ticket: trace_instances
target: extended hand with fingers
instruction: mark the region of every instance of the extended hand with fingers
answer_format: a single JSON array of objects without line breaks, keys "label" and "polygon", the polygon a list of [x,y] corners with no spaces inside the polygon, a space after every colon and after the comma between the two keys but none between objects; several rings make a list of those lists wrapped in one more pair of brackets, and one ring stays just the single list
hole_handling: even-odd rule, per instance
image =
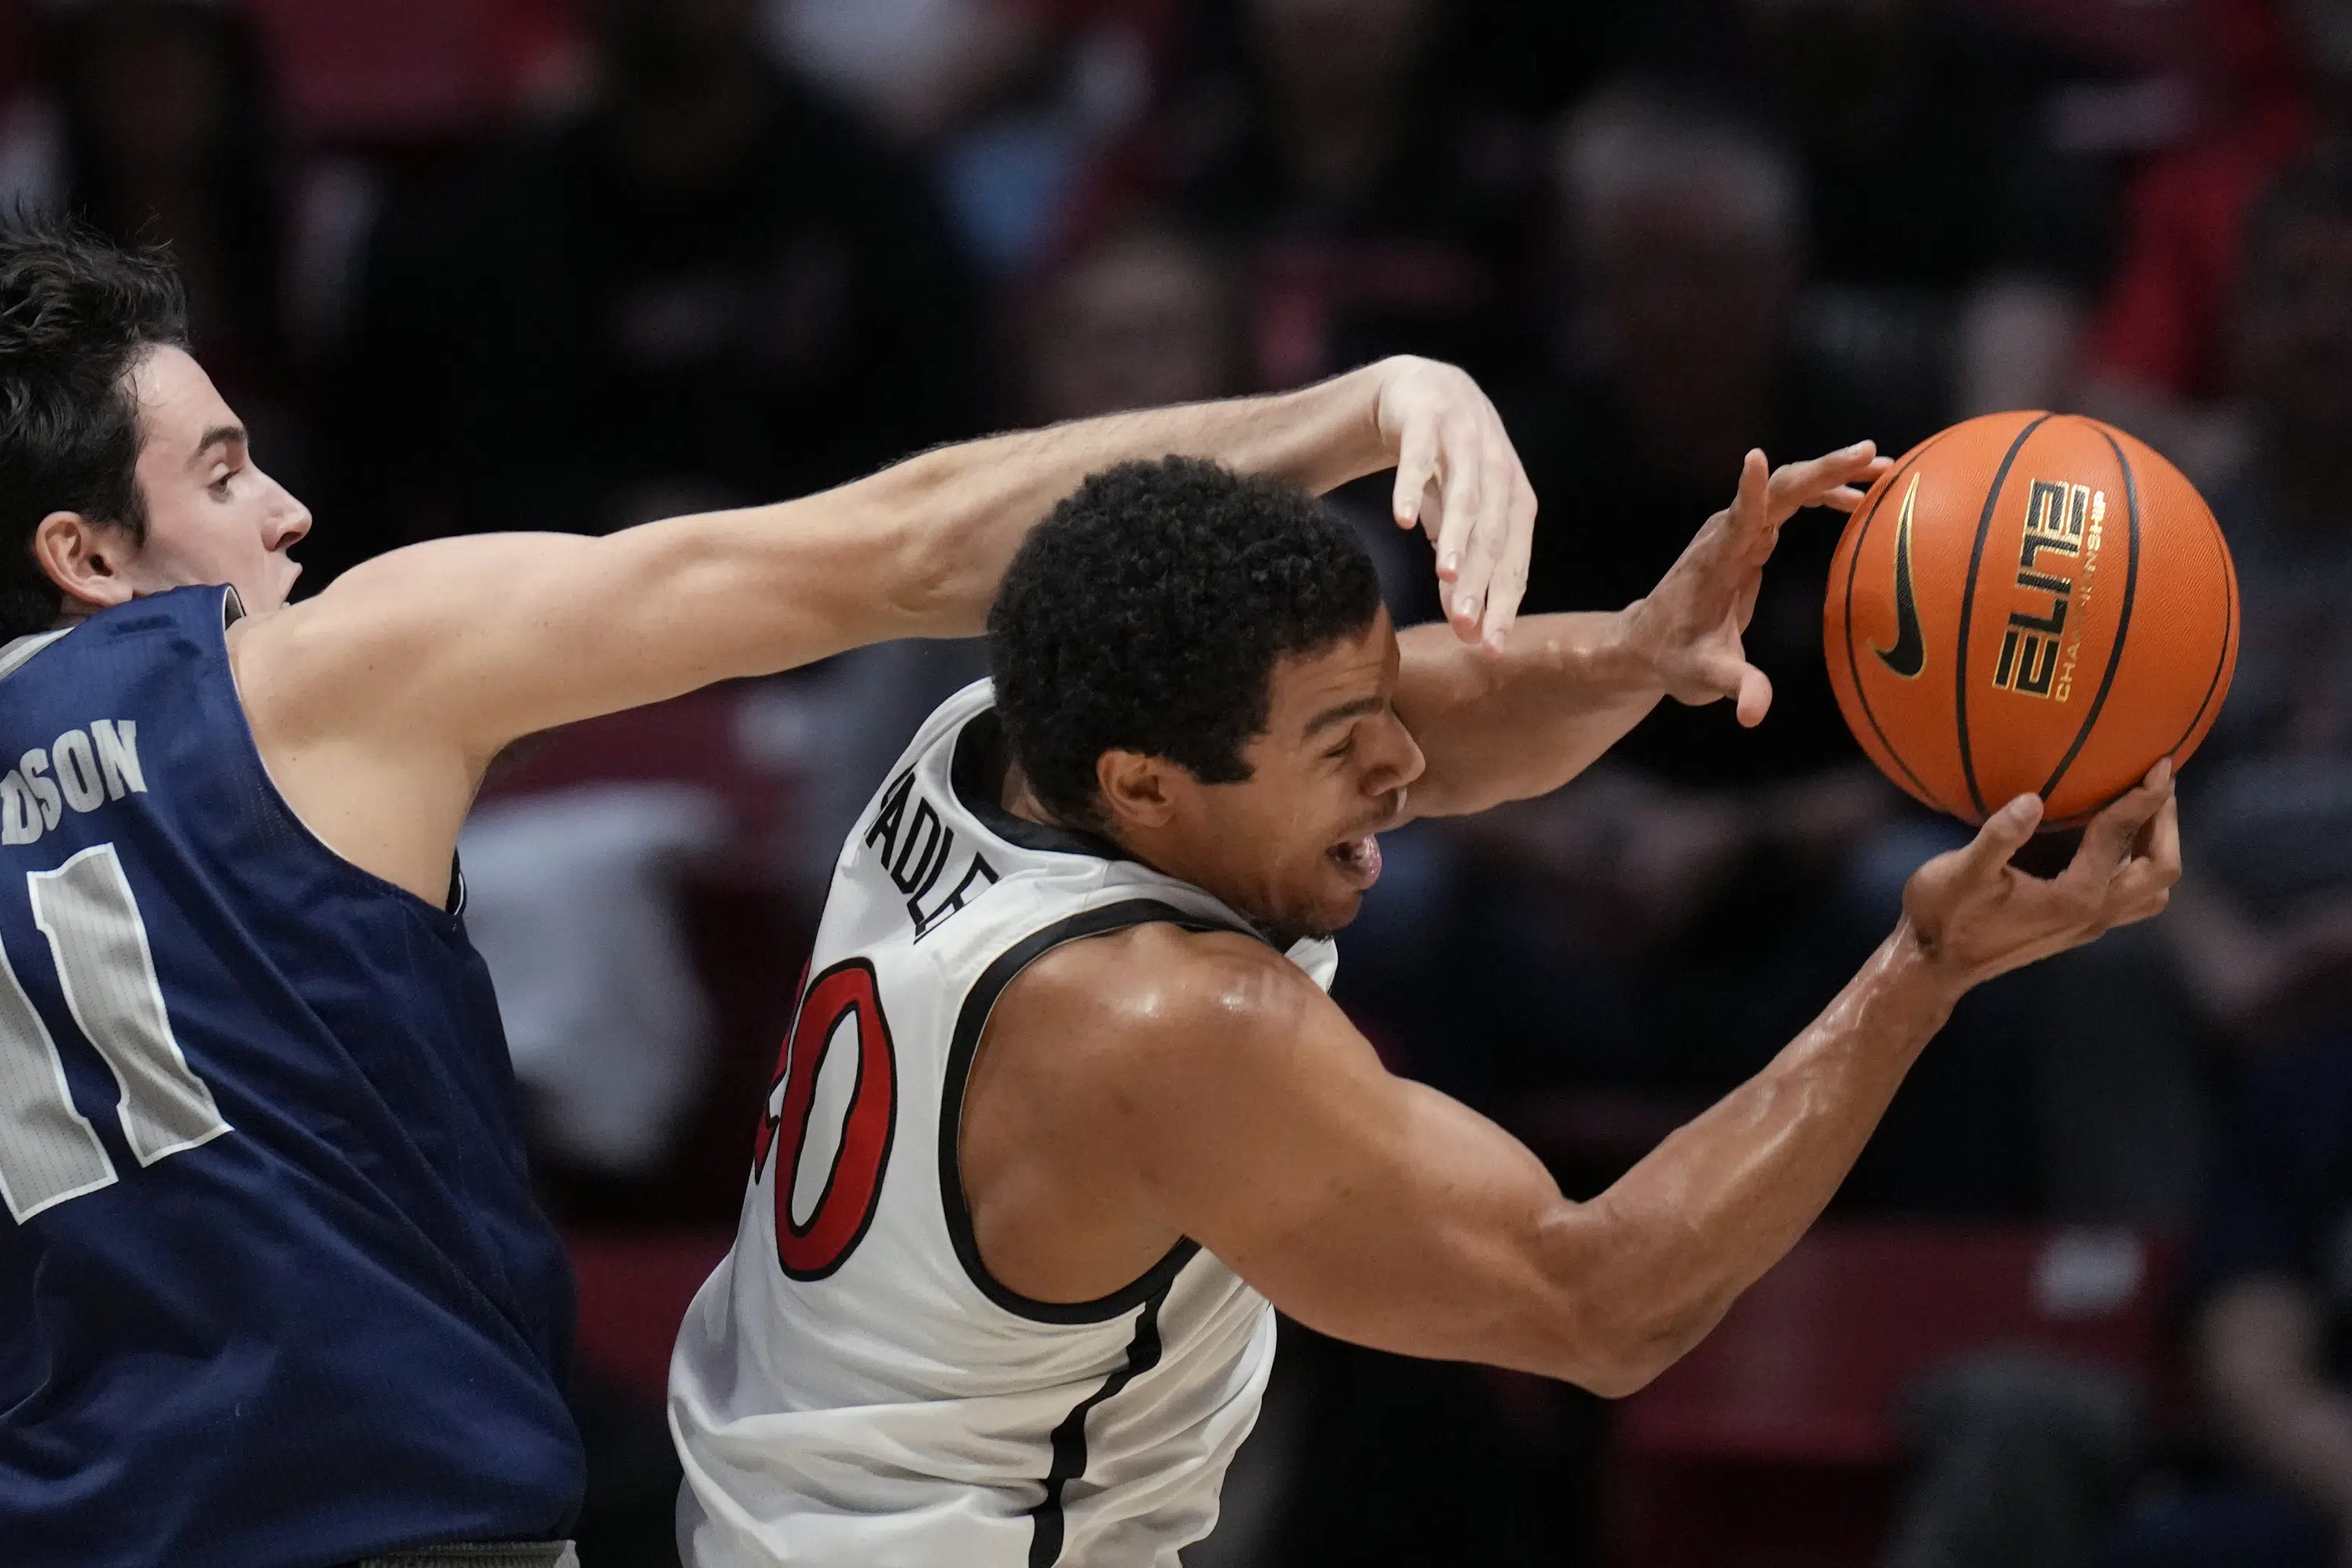
[{"label": "extended hand with fingers", "polygon": [[1497,410],[1468,374],[1442,363],[1404,356],[1385,363],[1376,414],[1379,429],[1397,464],[1391,512],[1400,528],[1423,527],[1435,548],[1441,596],[1450,623],[1461,637],[1500,650],[1524,593],[1537,510],[1535,494]]},{"label": "extended hand with fingers", "polygon": [[1936,858],[1912,875],[1904,893],[1905,916],[1923,952],[1961,988],[2094,940],[2107,930],[2148,919],[2163,910],[2180,874],[2180,848],[2171,761],[2159,761],[2138,786],[2094,817],[2071,863],[2055,878],[2041,879],[2023,873],[2009,863],[2042,821],[2042,801],[2032,795],[2018,796],[1990,816],[1969,845]]},{"label": "extended hand with fingers", "polygon": [[1823,456],[1769,470],[1761,449],[1748,452],[1734,502],[1709,519],[1651,595],[1632,608],[1631,637],[1653,664],[1666,694],[1689,706],[1733,698],[1740,724],[1751,727],[1762,721],[1772,698],[1771,681],[1745,658],[1742,637],[1753,613],[1761,579],[1782,525],[1800,510],[1821,505],[1849,513],[1862,502],[1867,488],[1891,466],[1867,440]]}]

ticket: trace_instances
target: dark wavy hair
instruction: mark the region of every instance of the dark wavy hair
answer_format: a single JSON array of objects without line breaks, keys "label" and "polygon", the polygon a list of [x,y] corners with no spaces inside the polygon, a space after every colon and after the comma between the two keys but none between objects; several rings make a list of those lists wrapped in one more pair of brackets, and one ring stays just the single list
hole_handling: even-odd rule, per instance
[{"label": "dark wavy hair", "polygon": [[1282,657],[1309,653],[1365,630],[1381,605],[1375,568],[1361,540],[1318,501],[1274,480],[1239,476],[1206,461],[1174,458],[1121,465],[1090,478],[1034,531],[1014,558],[989,617],[989,641],[998,709],[1013,752],[1040,799],[1062,818],[1099,826],[1097,763],[1106,750],[1127,750],[1174,761],[1204,783],[1238,783],[1250,775],[1240,752],[1267,727],[1272,668]]},{"label": "dark wavy hair", "polygon": [[134,477],[142,434],[128,374],[145,353],[158,345],[185,346],[188,337],[185,299],[174,268],[162,250],[122,248],[77,222],[19,214],[0,223],[0,642],[48,626],[58,614],[59,592],[34,561],[32,537],[44,516],[64,510],[121,527],[143,542],[147,514]]}]

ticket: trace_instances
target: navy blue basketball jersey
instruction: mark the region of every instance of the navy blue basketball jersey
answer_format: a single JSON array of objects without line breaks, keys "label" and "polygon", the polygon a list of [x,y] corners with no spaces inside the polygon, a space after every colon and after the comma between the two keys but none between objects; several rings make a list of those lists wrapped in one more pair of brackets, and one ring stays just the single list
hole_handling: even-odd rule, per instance
[{"label": "navy blue basketball jersey", "polygon": [[488,977],[458,918],[352,866],[306,830],[268,780],[237,697],[223,636],[236,602],[226,588],[189,588],[140,600],[0,652],[0,1560],[10,1568],[323,1568],[409,1543],[560,1536],[568,1528],[583,1484],[578,1437],[561,1393],[573,1317],[569,1266],[530,1190],[507,1052]]}]

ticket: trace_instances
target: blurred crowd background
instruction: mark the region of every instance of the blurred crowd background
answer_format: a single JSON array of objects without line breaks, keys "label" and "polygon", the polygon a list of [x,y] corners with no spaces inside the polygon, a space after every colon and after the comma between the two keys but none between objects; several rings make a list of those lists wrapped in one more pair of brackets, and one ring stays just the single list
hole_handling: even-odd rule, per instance
[{"label": "blurred crowd background", "polygon": [[[1867,436],[1892,452],[1969,413],[2054,405],[2114,418],[2169,455],[2204,487],[2236,552],[2247,615],[2235,690],[2183,787],[2190,872],[2167,918],[1972,995],[1925,1058],[1824,1225],[1689,1363],[1617,1407],[1534,1380],[1368,1354],[1289,1329],[1275,1392],[1196,1568],[1335,1563],[2328,1565],[2352,1552],[2352,3],[2274,0],[0,0],[0,208],[76,208],[115,235],[169,242],[191,287],[200,355],[254,429],[259,458],[317,510],[304,590],[403,542],[478,529],[606,531],[665,514],[803,494],[942,440],[1122,408],[1288,386],[1400,351],[1462,363],[1502,404],[1545,506],[1528,609],[1613,608],[1643,594],[1729,489],[1749,445],[1787,459]],[[465,838],[473,930],[496,971],[549,1199],[574,1238],[584,1293],[579,1406],[595,1454],[583,1555],[591,1568],[674,1563],[660,1382],[677,1311],[729,1238],[791,994],[841,835],[929,705],[984,668],[974,647],[894,646],[540,738],[502,765]],[[1822,672],[1819,600],[1836,521],[1789,528],[1750,637],[1780,697],[1753,734],[1723,710],[1663,711],[1569,790],[1475,821],[1406,830],[1344,952],[1339,994],[1397,1068],[1454,1092],[1527,1138],[1576,1196],[1591,1194],[1801,1028],[1892,923],[1904,876],[1961,833],[1911,808],[1861,760]],[[1386,525],[1380,488],[1338,499],[1378,552],[1401,620],[1430,618],[1425,546]]]}]

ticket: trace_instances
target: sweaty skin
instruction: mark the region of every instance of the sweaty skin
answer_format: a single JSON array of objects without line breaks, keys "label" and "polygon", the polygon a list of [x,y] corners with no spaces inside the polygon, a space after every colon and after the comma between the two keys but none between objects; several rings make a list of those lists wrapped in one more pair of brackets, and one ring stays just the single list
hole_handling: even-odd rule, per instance
[{"label": "sweaty skin", "polygon": [[[1820,1215],[1920,1050],[1969,986],[2161,910],[2179,863],[2168,762],[2096,819],[2064,874],[2040,881],[2008,865],[2041,821],[2040,802],[2024,795],[1993,815],[1972,845],[1928,863],[1909,882],[1903,921],[1817,1020],[1757,1077],[1677,1132],[1595,1201],[1569,1202],[1529,1151],[1467,1107],[1390,1072],[1339,1008],[1275,948],[1236,934],[1148,926],[1063,945],[1008,985],[986,1026],[963,1102],[960,1161],[978,1246],[989,1270],[1014,1291],[1046,1301],[1086,1301],[1118,1290],[1191,1237],[1302,1323],[1378,1349],[1536,1371],[1613,1396],[1637,1388],[1690,1348]],[[1737,696],[1744,721],[1761,720],[1769,689],[1740,656],[1738,635],[1779,524],[1803,504],[1850,505],[1847,481],[1880,471],[1865,447],[1772,475],[1751,455],[1738,502],[1711,521],[1654,595],[1619,615],[1522,620],[1501,660],[1465,660],[1440,632],[1392,633],[1383,616],[1361,637],[1276,667],[1266,731],[1245,752],[1251,780],[1207,786],[1155,760],[1108,752],[1098,765],[1106,818],[1127,849],[1286,934],[1343,925],[1364,890],[1348,836],[1411,815],[1465,812],[1555,787],[1606,749],[1667,692],[1686,702]],[[1016,772],[1004,782],[1008,809],[1043,816]],[[1342,708],[1356,714],[1339,746],[1317,720]]]},{"label": "sweaty skin", "polygon": [[1499,641],[1508,630],[1523,584],[1536,501],[1496,411],[1468,376],[1450,366],[1400,357],[1295,393],[1109,416],[934,450],[833,491],[778,505],[665,521],[600,538],[514,532],[444,540],[390,552],[349,572],[314,600],[286,604],[299,570],[288,552],[311,528],[311,514],[255,464],[243,426],[189,354],[166,345],[142,354],[129,376],[143,437],[136,473],[149,518],[145,539],[73,512],[51,512],[36,529],[32,551],[60,592],[60,625],[143,595],[191,584],[231,584],[250,614],[228,629],[229,654],[256,742],[273,779],[300,819],[345,858],[434,904],[446,896],[457,832],[491,757],[520,736],[739,677],[767,674],[889,637],[975,635],[1006,564],[1031,527],[1088,474],[1129,459],[1196,455],[1319,491],[1394,467],[1396,521],[1430,532],[1460,639]]}]

